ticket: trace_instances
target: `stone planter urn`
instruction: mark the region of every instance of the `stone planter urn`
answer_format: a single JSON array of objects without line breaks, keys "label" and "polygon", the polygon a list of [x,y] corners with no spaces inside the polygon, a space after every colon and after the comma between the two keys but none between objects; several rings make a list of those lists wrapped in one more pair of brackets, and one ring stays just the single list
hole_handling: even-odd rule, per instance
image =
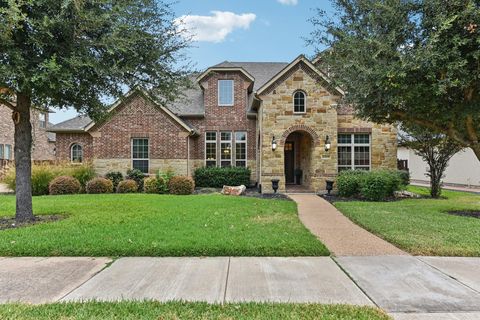
[{"label": "stone planter urn", "polygon": [[273,179],[271,180],[272,184],[272,189],[274,190],[274,194],[275,192],[276,194],[279,187],[279,179]]},{"label": "stone planter urn", "polygon": [[300,169],[296,169],[295,171],[296,183],[297,185],[301,185],[302,175],[303,177],[303,171]]}]

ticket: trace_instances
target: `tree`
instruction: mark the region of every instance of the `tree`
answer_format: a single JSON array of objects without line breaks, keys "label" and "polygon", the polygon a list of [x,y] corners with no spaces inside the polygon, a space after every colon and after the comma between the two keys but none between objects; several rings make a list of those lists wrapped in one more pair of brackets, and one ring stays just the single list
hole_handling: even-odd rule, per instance
[{"label": "tree", "polygon": [[409,127],[403,127],[403,131],[400,135],[401,143],[404,146],[411,149],[427,163],[429,168],[426,174],[430,179],[430,193],[433,198],[438,198],[441,193],[441,185],[443,176],[449,161],[455,154],[463,149],[463,148],[458,142],[443,134],[436,133],[418,126],[411,126]]},{"label": "tree", "polygon": [[170,5],[157,0],[105,0],[101,1],[89,0],[0,0],[0,103],[12,109],[15,128],[15,145],[14,154],[16,170],[16,220],[33,220],[31,192],[31,153],[32,137],[30,121],[30,111],[33,106],[52,108],[72,108],[97,120],[106,110],[106,101],[120,97],[123,91],[138,85],[162,95],[164,103],[172,100],[184,82],[186,71],[180,64],[188,66],[182,50],[188,46],[188,41],[177,26]]},{"label": "tree", "polygon": [[[376,122],[391,123],[398,121],[408,124],[414,124],[444,134],[466,147],[470,147],[480,161],[480,25],[480,0],[332,0],[337,13],[331,18],[321,9],[311,20],[314,30],[307,42],[316,48],[320,61],[332,77],[333,84],[342,87],[346,93],[346,103],[351,103],[360,117]],[[320,45],[325,45],[330,48],[322,53]]]}]

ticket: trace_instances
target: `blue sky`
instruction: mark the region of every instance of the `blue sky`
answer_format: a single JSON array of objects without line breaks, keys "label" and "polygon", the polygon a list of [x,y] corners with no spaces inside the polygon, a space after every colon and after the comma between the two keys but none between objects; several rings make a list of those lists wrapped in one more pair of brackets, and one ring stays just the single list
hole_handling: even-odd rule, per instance
[{"label": "blue sky", "polygon": [[[197,69],[202,69],[225,60],[232,61],[273,61],[290,62],[300,54],[313,55],[313,49],[306,46],[304,37],[308,37],[312,27],[308,19],[315,14],[314,8],[318,7],[331,12],[331,7],[328,0],[179,0],[173,7],[176,15],[183,21],[183,25],[197,39],[186,53]],[[72,109],[67,111],[58,111],[50,116],[51,122],[57,123],[77,115]]]}]

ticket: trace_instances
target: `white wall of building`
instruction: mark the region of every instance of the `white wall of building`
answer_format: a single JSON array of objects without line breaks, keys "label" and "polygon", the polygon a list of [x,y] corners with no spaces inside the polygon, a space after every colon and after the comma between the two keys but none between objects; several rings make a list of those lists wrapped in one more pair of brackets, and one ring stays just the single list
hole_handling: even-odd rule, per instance
[{"label": "white wall of building", "polygon": [[[472,186],[480,186],[480,162],[475,155],[472,150],[468,148],[454,155],[450,161],[443,180],[444,183]],[[408,164],[412,181],[413,180],[420,180],[427,181],[429,180],[426,174],[428,166],[419,156],[415,155],[414,151],[403,147],[398,147],[397,158],[401,160],[408,160]]]}]

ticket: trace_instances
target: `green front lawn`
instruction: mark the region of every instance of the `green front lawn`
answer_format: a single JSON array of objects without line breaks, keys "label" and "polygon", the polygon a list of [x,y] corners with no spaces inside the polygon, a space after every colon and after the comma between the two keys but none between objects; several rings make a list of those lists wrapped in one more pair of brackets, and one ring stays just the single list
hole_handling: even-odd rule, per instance
[{"label": "green front lawn", "polygon": [[[291,201],[209,195],[178,196],[138,194],[111,194],[107,195],[83,195],[34,197],[33,202],[35,214],[66,214],[67,219],[15,229],[0,230],[0,256],[298,256],[329,255],[328,250],[299,221],[296,211],[296,204]],[[15,196],[0,196],[0,216],[14,216]]]},{"label": "green front lawn", "polygon": [[89,302],[85,303],[50,304],[37,306],[27,305],[0,305],[0,318],[5,320],[16,319],[32,320],[53,319],[67,319],[71,320],[88,319],[100,319],[104,320],[113,319],[160,319],[164,320],[191,319],[263,319],[267,320],[276,319],[291,319],[306,320],[310,319],[337,320],[387,320],[391,318],[377,309],[366,307],[357,307],[341,305],[295,304],[237,304],[211,305],[204,303],[168,303],[164,304],[155,302],[123,302],[111,303]]},{"label": "green front lawn", "polygon": [[[334,205],[354,222],[377,235],[414,255],[463,256],[480,256],[480,218],[454,216],[445,212],[455,210],[480,210],[480,195],[451,191],[443,191],[442,195],[448,199],[412,199],[393,202],[338,202]],[[410,191],[428,195],[427,188],[409,187]]]}]

